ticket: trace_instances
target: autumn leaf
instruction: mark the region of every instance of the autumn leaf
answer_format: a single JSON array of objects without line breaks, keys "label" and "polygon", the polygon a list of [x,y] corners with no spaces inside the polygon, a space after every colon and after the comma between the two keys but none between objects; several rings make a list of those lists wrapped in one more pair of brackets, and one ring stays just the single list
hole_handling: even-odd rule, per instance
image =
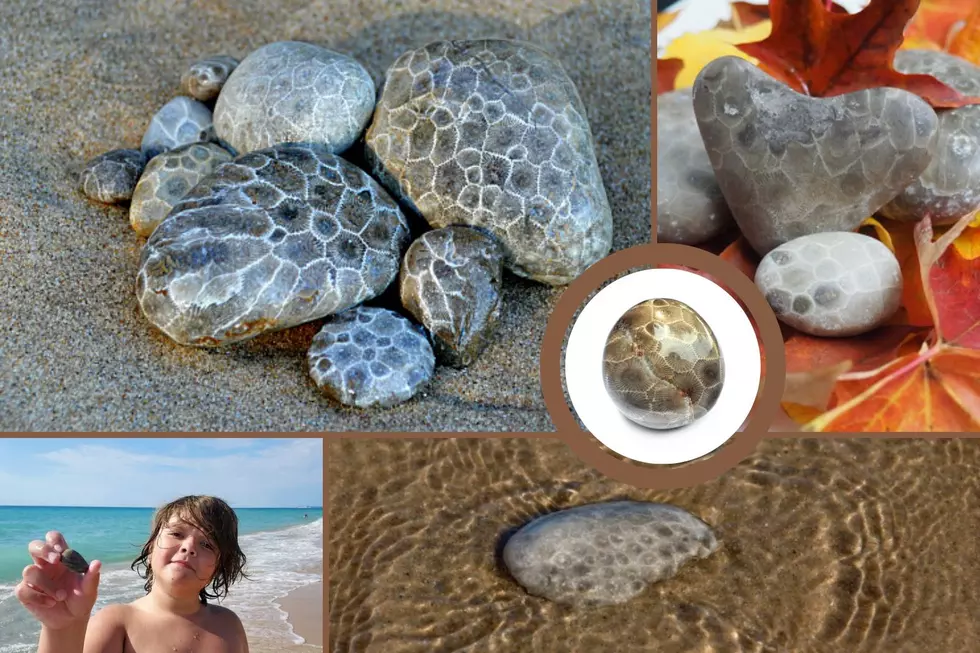
[{"label": "autumn leaf", "polygon": [[684,63],[683,69],[676,79],[675,88],[684,88],[692,85],[703,67],[712,61],[723,56],[737,56],[755,64],[756,60],[737,49],[738,44],[749,42],[764,38],[770,33],[771,25],[770,21],[763,21],[745,29],[739,30],[724,28],[717,28],[700,32],[681,34],[669,42],[663,52],[664,58],[680,58]]},{"label": "autumn leaf", "polygon": [[838,95],[868,88],[886,86],[905,89],[920,96],[936,108],[952,108],[980,102],[980,98],[966,97],[930,75],[900,73],[893,68],[894,57],[902,43],[904,31],[919,5],[919,0],[872,0],[868,6],[856,14],[844,14],[827,10],[823,0],[771,0],[772,33],[762,41],[736,44],[738,49],[758,61],[761,68],[800,92],[819,97]]},{"label": "autumn leaf", "polygon": [[975,64],[980,65],[980,4],[976,4],[966,23],[955,35],[948,49],[949,53],[963,58]]},{"label": "autumn leaf", "polygon": [[684,66],[684,62],[680,59],[676,58],[671,58],[667,59],[657,59],[657,95],[675,90],[676,78]]},{"label": "autumn leaf", "polygon": [[975,260],[967,259],[960,255],[958,248],[950,246],[977,216],[975,212],[962,218],[936,241],[932,240],[933,232],[930,220],[926,218],[916,225],[915,238],[923,285],[938,334],[943,340],[962,346],[980,350],[980,264]]},{"label": "autumn leaf", "polygon": [[914,47],[941,50],[946,50],[950,43],[952,30],[958,23],[965,21],[976,4],[976,0],[922,0],[914,16],[905,29],[905,41],[901,47],[906,48]]},{"label": "autumn leaf", "polygon": [[732,2],[732,21],[735,29],[740,29],[749,27],[760,22],[770,20],[770,14],[768,5],[759,5],[747,2]]}]

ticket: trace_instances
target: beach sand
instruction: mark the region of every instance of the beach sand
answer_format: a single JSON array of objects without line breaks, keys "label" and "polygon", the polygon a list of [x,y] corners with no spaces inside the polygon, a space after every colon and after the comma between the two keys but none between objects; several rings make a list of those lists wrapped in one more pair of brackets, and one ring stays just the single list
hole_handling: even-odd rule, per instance
[{"label": "beach sand", "polygon": [[280,600],[282,610],[288,614],[288,621],[296,634],[304,639],[306,648],[323,647],[324,616],[323,609],[323,583],[319,582],[296,589]]},{"label": "beach sand", "polygon": [[[453,653],[462,649],[487,653],[558,653],[593,651],[677,653],[917,653],[923,651],[974,651],[980,638],[977,556],[980,442],[973,440],[852,440],[812,439],[764,441],[746,461],[717,480],[685,490],[649,491],[614,482],[585,465],[558,439],[424,439],[420,440],[343,439],[328,444],[330,650],[396,653]],[[627,604],[592,609],[563,607],[529,595],[507,574],[499,555],[506,538],[531,518],[567,507],[622,498],[668,502],[693,512],[712,526],[722,545],[711,557],[685,565],[675,577],[655,585]]]},{"label": "beach sand", "polygon": [[163,0],[60,1],[6,0],[0,4],[0,274],[5,281],[0,303],[6,322],[0,350],[0,430],[242,431],[493,431],[554,430],[539,390],[539,342],[561,289],[507,277],[503,294],[504,311],[497,335],[480,359],[465,371],[439,368],[429,388],[414,400],[387,411],[355,411],[332,408],[316,391],[306,366],[306,352],[322,320],[216,352],[178,346],[151,325],[140,312],[134,293],[142,239],[129,227],[128,208],[102,205],[83,197],[75,177],[87,159],[120,147],[137,147],[154,112],[179,93],[180,74],[195,58],[221,52],[241,58],[259,46],[278,40],[307,40],[357,57],[380,84],[387,66],[402,52],[437,39],[495,37],[527,39],[547,49],[560,60],[581,94],[595,139],[597,156],[614,217],[614,251],[651,241],[650,104],[651,5],[647,0],[453,1],[404,0],[388,3],[330,0],[195,0],[177,5]]}]

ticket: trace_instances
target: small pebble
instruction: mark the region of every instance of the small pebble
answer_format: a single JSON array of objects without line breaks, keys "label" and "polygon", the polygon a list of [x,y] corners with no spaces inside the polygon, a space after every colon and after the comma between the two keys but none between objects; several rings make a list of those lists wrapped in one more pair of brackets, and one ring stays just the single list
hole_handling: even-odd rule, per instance
[{"label": "small pebble", "polygon": [[214,55],[194,61],[181,77],[181,88],[188,95],[202,102],[207,102],[217,97],[228,78],[238,65],[239,61],[231,56],[223,55]]},{"label": "small pebble", "polygon": [[232,159],[232,155],[217,144],[200,142],[182,146],[157,155],[147,165],[133,193],[129,216],[132,227],[141,236],[148,237],[171,210],[192,188],[221,164]]},{"label": "small pebble", "polygon": [[596,158],[592,133],[578,91],[558,61],[538,47],[522,42],[490,39],[441,41],[404,53],[388,69],[375,115],[367,133],[365,155],[376,178],[435,229],[457,224],[481,227],[503,243],[506,267],[517,275],[551,285],[566,285],[610,251],[613,225],[611,211]]},{"label": "small pebble", "polygon": [[[938,136],[931,162],[921,176],[880,211],[882,215],[896,220],[917,222],[928,214],[935,225],[950,224],[980,207],[980,105],[969,105],[961,108],[938,110],[939,123]],[[895,57],[894,69],[907,74],[930,74],[966,96],[980,96],[980,67],[948,53],[923,50],[900,50]]]},{"label": "small pebble", "polygon": [[740,231],[760,256],[788,241],[807,234],[836,231],[852,231],[916,179],[930,164],[938,126],[936,112],[921,97],[899,88],[877,87],[831,97],[812,97],[797,92],[746,60],[733,56],[724,56],[710,62],[699,74],[693,86],[694,109],[715,176]]},{"label": "small pebble", "polygon": [[190,143],[214,141],[215,135],[211,110],[201,102],[185,96],[178,96],[167,103],[154,115],[149,126],[142,139],[141,147],[148,160],[161,153]]},{"label": "small pebble", "polygon": [[718,236],[734,225],[729,208],[715,178],[715,174],[703,142],[694,112],[691,87],[657,95],[657,118],[658,139],[657,144],[657,242],[698,245]]},{"label": "small pebble", "polygon": [[310,373],[315,383],[324,395],[345,405],[361,408],[378,407],[387,408],[406,401],[414,396],[432,377],[435,361],[431,346],[422,329],[406,318],[388,309],[360,306],[329,317],[313,340],[308,355]]},{"label": "small pebble", "polygon": [[555,602],[569,604],[604,605],[624,603],[641,593],[648,585],[673,577],[685,563],[694,559],[705,558],[718,549],[719,543],[709,525],[685,510],[672,505],[635,501],[615,501],[570,508],[535,519],[516,532],[504,547],[503,558],[509,572],[529,593]]},{"label": "small pebble", "polygon": [[61,561],[67,568],[76,573],[81,574],[87,573],[89,565],[87,561],[76,551],[70,548],[61,553]]},{"label": "small pebble", "polygon": [[475,229],[462,226],[453,226],[425,233],[410,246],[402,262],[400,281],[400,294],[403,305],[432,334],[437,358],[444,364],[454,367],[465,367],[474,362],[490,341],[500,315],[503,266],[502,248],[496,239]]},{"label": "small pebble", "polygon": [[115,204],[131,200],[135,189],[146,164],[146,159],[142,151],[131,149],[116,149],[95,157],[86,163],[80,175],[79,184],[85,195],[91,199],[108,204]]},{"label": "small pebble", "polygon": [[826,337],[837,337],[859,335],[880,326],[893,316],[901,305],[903,281],[900,265],[894,254],[880,240],[855,232],[829,232],[800,237],[774,249],[762,259],[756,271],[755,282],[780,321],[807,334]]},{"label": "small pebble", "polygon": [[603,359],[603,379],[606,390],[619,411],[630,420],[645,427],[657,429],[671,429],[689,425],[706,415],[716,404],[724,384],[725,366],[717,340],[711,328],[690,306],[673,299],[651,299],[633,306],[616,322],[607,339]]},{"label": "small pebble", "polygon": [[269,147],[282,142],[316,142],[335,154],[345,151],[360,137],[374,110],[376,91],[372,77],[360,63],[348,56],[309,43],[284,41],[266,45],[250,53],[229,76],[215,104],[214,118],[217,135],[241,153]]}]

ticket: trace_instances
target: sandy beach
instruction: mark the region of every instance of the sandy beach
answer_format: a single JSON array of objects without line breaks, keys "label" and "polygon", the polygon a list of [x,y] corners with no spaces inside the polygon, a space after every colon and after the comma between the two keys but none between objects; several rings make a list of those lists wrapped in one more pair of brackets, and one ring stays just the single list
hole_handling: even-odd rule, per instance
[{"label": "sandy beach", "polygon": [[288,614],[287,620],[296,634],[305,640],[304,645],[296,649],[301,650],[317,648],[322,650],[323,644],[324,617],[323,608],[323,584],[321,582],[304,586],[293,591],[280,601],[281,609]]},{"label": "sandy beach", "polygon": [[474,365],[461,372],[439,367],[430,387],[410,402],[387,411],[336,410],[319,397],[307,369],[306,352],[322,320],[218,352],[181,347],[153,328],[136,302],[135,281],[143,242],[129,224],[127,207],[102,205],[86,198],[78,189],[76,175],[87,160],[114,148],[137,147],[154,113],[179,92],[180,75],[194,59],[219,52],[241,58],[261,45],[280,40],[306,40],[358,58],[380,85],[386,68],[403,51],[435,40],[494,37],[526,39],[550,51],[562,64],[580,92],[593,132],[598,161],[613,213],[615,251],[651,240],[650,78],[651,6],[647,0],[508,2],[406,0],[394,3],[280,0],[276,2],[192,0],[178,5],[160,0],[65,1],[40,5],[31,0],[0,2],[0,207],[0,274],[5,280],[0,306],[7,320],[0,348],[0,430],[236,431],[454,431],[553,430],[539,389],[539,347],[548,317],[562,290],[507,277],[503,293],[504,314],[495,340]]},{"label": "sandy beach", "polygon": [[[915,653],[923,651],[973,651],[979,638],[975,532],[980,528],[976,469],[980,464],[980,442],[969,440],[768,440],[740,465],[716,480],[686,490],[648,491],[614,482],[585,465],[558,439],[339,440],[329,444],[330,650],[402,653],[616,651],[626,653],[731,653]],[[682,507],[709,523],[722,544],[710,558],[683,567],[675,577],[651,587],[628,603],[596,609],[563,607],[529,595],[508,575],[499,555],[503,545],[515,530],[534,517],[568,507],[623,498],[665,502]]]}]

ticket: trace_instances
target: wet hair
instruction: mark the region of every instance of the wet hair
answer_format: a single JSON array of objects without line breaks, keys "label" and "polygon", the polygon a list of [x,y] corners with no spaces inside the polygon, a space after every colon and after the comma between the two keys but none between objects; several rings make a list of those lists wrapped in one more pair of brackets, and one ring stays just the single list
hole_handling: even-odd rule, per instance
[{"label": "wet hair", "polygon": [[[147,593],[151,591],[153,583],[153,572],[149,560],[161,529],[169,523],[172,517],[178,517],[202,531],[215,546],[217,555],[215,572],[209,585],[201,590],[199,597],[202,604],[207,604],[209,598],[216,599],[226,596],[231,586],[241,578],[248,578],[244,571],[246,557],[238,543],[238,518],[234,511],[225,501],[213,496],[190,495],[172,501],[157,510],[152,518],[150,535],[140,554],[130,567],[146,580],[144,588]],[[146,568],[146,574],[140,573],[141,566]]]}]

